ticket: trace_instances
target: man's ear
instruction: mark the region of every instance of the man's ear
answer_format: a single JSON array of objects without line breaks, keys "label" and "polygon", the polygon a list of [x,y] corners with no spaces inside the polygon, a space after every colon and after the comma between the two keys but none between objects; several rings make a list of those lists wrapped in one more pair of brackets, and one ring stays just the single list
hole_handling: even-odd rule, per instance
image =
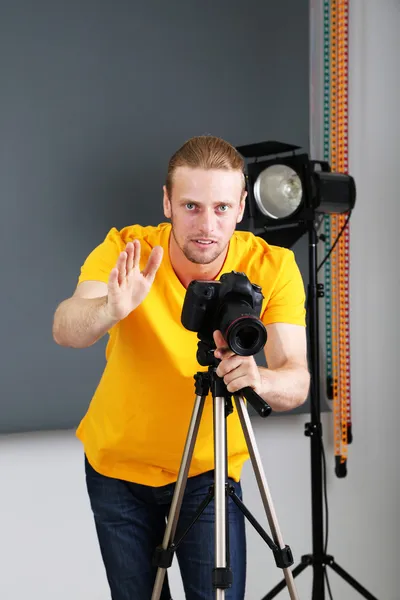
[{"label": "man's ear", "polygon": [[243,217],[245,207],[246,203],[247,191],[244,191],[241,198],[240,203],[239,211],[237,219],[237,223],[241,222]]},{"label": "man's ear", "polygon": [[167,219],[171,219],[171,203],[168,196],[167,190],[165,184],[163,187],[163,204],[164,214]]}]

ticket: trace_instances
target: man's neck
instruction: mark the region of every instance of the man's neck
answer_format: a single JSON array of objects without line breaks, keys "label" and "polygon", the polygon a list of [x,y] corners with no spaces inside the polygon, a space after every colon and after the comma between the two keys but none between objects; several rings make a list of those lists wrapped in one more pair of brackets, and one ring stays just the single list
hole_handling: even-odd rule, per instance
[{"label": "man's neck", "polygon": [[193,263],[187,259],[177,244],[172,234],[171,236],[169,246],[169,255],[171,264],[174,271],[183,286],[187,288],[191,281],[196,280],[214,280],[221,270],[227,256],[228,248],[213,262],[209,264],[197,264]]}]

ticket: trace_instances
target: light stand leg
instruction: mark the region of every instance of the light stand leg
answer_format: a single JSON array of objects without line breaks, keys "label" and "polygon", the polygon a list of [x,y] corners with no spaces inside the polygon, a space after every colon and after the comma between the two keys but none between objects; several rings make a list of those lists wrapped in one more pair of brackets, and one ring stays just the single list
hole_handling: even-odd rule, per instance
[{"label": "light stand leg", "polygon": [[156,551],[155,561],[158,567],[151,600],[159,600],[161,593],[165,576],[166,570],[172,563],[175,548],[173,544],[185,489],[190,466],[204,406],[206,395],[197,394],[185,445],[177,481],[175,488],[173,497],[162,544]]},{"label": "light stand leg", "polygon": [[[257,446],[250,419],[243,397],[238,394],[234,394],[235,403],[246,441],[257,482],[273,538],[277,546],[283,551],[286,549],[279,527],[266,478],[263,468],[261,458]],[[289,592],[291,600],[299,600],[292,572],[288,567],[282,569]]]},{"label": "light stand leg", "polygon": [[365,598],[368,600],[376,600],[378,599],[374,596],[341,567],[334,561],[333,557],[327,557],[328,561],[327,564],[340,576],[350,585]]}]

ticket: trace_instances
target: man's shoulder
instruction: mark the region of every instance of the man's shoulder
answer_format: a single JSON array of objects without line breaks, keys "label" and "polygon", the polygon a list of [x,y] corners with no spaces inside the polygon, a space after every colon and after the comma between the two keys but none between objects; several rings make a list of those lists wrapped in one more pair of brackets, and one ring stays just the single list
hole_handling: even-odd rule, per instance
[{"label": "man's shoulder", "polygon": [[108,232],[106,238],[115,242],[122,248],[129,242],[135,239],[146,242],[151,246],[159,245],[161,242],[163,234],[170,228],[170,223],[161,223],[157,225],[144,225],[136,223],[137,224],[128,225],[119,229],[116,227],[112,227]]},{"label": "man's shoulder", "polygon": [[293,259],[293,251],[285,247],[270,244],[262,238],[249,231],[236,230],[235,235],[238,247],[238,256],[243,262],[250,261],[254,264],[265,265],[273,266],[278,269],[288,260]]}]

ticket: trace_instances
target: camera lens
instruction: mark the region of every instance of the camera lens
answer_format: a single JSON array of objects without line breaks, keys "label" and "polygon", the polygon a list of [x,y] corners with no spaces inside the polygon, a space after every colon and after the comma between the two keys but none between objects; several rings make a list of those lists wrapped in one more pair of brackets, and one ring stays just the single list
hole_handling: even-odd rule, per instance
[{"label": "camera lens", "polygon": [[245,315],[229,323],[224,336],[231,350],[237,354],[243,356],[248,356],[256,354],[264,347],[267,339],[267,333],[264,325],[257,317]]},{"label": "camera lens", "polygon": [[258,344],[259,340],[259,332],[255,327],[243,326],[236,334],[235,342],[239,346],[244,349],[252,348]]}]

